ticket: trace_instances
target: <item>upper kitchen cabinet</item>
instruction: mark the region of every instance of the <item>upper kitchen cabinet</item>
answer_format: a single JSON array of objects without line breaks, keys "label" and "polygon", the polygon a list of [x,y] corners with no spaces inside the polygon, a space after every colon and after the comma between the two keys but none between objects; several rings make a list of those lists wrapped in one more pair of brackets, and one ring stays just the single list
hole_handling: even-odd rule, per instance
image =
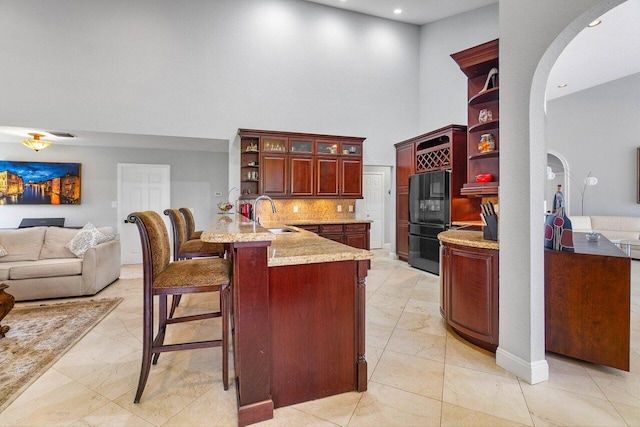
[{"label": "upper kitchen cabinet", "polygon": [[[463,195],[481,197],[487,195],[497,195],[500,180],[499,161],[500,142],[499,129],[499,40],[497,39],[451,55],[468,79],[468,123],[467,146],[468,155],[467,166],[467,179],[461,191]],[[492,176],[487,182],[488,174]]]},{"label": "upper kitchen cabinet", "polygon": [[260,194],[283,198],[291,197],[354,198],[362,198],[362,155],[364,138],[260,130],[238,129],[241,140],[241,182],[243,198],[254,198]]}]

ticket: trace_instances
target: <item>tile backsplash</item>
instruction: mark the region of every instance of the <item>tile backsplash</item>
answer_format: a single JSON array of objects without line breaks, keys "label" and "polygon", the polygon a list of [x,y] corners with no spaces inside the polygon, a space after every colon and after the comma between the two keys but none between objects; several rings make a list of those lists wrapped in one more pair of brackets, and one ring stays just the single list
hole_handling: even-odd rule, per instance
[{"label": "tile backsplash", "polygon": [[[355,199],[273,199],[278,213],[273,214],[268,200],[261,200],[257,214],[263,221],[312,220],[355,219],[356,212],[355,205]],[[351,205],[353,212],[348,211]]]}]

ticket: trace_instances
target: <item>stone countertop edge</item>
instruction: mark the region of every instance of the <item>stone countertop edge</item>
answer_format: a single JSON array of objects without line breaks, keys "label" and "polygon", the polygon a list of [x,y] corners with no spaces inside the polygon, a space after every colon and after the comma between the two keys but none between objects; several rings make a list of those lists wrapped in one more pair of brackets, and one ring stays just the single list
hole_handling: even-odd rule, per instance
[{"label": "stone countertop edge", "polygon": [[295,229],[297,233],[275,234],[269,232],[267,228],[280,228],[285,226],[281,223],[271,222],[257,227],[254,233],[252,221],[240,215],[230,216],[214,219],[208,228],[204,230],[201,237],[202,241],[224,243],[271,241],[271,245],[267,248],[268,254],[268,267],[354,260],[366,260],[374,258],[374,254],[369,251],[355,248],[321,237],[314,233],[290,225],[288,228]]},{"label": "stone countertop edge", "polygon": [[482,231],[458,230],[449,230],[438,234],[438,239],[443,242],[453,244],[464,246],[495,250],[499,250],[499,242],[484,239]]}]

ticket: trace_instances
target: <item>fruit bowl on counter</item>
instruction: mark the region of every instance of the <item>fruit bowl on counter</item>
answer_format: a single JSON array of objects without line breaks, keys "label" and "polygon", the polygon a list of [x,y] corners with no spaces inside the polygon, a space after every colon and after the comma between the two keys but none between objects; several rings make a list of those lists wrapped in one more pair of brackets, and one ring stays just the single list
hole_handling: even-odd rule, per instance
[{"label": "fruit bowl on counter", "polygon": [[227,202],[221,202],[217,204],[218,209],[219,209],[223,212],[228,212],[233,208],[233,204],[229,203],[231,202],[225,201]]},{"label": "fruit bowl on counter", "polygon": [[493,175],[488,173],[484,173],[476,176],[476,182],[480,183],[484,183],[491,182],[493,178]]}]

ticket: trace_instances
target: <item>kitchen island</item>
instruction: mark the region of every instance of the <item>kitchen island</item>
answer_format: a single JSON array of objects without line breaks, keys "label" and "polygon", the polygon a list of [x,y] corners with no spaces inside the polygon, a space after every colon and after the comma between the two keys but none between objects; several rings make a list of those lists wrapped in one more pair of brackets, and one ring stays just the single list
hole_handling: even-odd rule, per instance
[{"label": "kitchen island", "polygon": [[272,418],[274,408],[350,391],[365,391],[367,387],[367,363],[365,357],[365,280],[373,253],[328,240],[299,228],[270,222],[262,227],[239,215],[216,218],[202,234],[201,240],[228,244],[233,268],[233,299],[232,322],[236,387],[238,402],[238,424],[245,425]]}]

